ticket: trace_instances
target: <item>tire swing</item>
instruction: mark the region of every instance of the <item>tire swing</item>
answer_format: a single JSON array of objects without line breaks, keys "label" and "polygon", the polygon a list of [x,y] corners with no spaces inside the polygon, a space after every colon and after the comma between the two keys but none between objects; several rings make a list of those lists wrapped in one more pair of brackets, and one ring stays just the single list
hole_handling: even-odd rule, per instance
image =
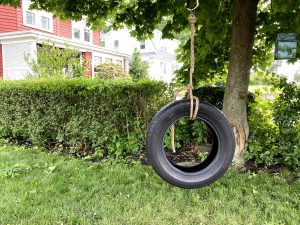
[{"label": "tire swing", "polygon": [[[195,59],[194,58],[194,39],[196,18],[194,12],[199,5],[199,1],[197,0],[197,6],[193,9],[188,9],[191,13],[189,20],[191,24],[191,60],[189,92],[189,99],[175,101],[162,108],[155,116],[149,125],[147,133],[147,141],[146,146],[149,160],[153,168],[160,177],[171,184],[179,187],[188,189],[204,187],[212,183],[224,175],[231,164],[234,155],[235,147],[235,141],[233,132],[230,124],[224,115],[219,109],[212,105],[207,103],[199,102],[198,98],[193,96],[192,75],[193,77]],[[184,144],[184,140],[176,135],[186,137],[184,133],[185,130],[190,130],[194,139],[205,140],[209,143],[202,143],[191,146]],[[176,149],[176,143],[180,146],[186,145],[180,149]],[[178,152],[181,156],[177,157]]]}]

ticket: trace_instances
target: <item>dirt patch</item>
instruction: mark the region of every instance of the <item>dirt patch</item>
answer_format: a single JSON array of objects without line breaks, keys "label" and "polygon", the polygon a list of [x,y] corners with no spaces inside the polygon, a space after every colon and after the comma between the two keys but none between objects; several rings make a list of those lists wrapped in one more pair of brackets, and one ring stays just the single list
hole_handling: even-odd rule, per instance
[{"label": "dirt patch", "polygon": [[273,173],[278,173],[282,171],[284,167],[280,165],[276,165],[266,166],[262,164],[257,164],[253,161],[246,161],[245,166],[244,166],[247,172],[248,171],[257,173],[264,172]]}]

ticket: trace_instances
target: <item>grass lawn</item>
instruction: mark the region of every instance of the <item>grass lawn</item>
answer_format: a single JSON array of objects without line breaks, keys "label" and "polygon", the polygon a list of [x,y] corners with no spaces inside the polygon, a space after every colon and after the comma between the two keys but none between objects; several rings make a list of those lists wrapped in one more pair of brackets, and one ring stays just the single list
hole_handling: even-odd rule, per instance
[{"label": "grass lawn", "polygon": [[42,153],[38,150],[33,150],[10,146],[0,148],[0,225],[45,224],[141,224],[157,225],[168,224],[173,225],[180,224],[184,225],[193,224],[230,224],[243,225],[256,224],[261,225],[266,224],[300,224],[300,180],[295,178],[293,173],[285,172],[275,175],[264,173],[255,174],[247,172],[243,173],[238,173],[232,170],[223,178],[209,187],[195,190],[185,190],[173,187],[160,179],[149,166],[143,166],[137,163],[131,165],[109,161],[96,164],[77,159]]},{"label": "grass lawn", "polygon": [[259,89],[263,91],[265,91],[263,90],[269,86],[263,85],[250,85],[248,89],[248,91],[254,93],[255,91],[255,90]]}]

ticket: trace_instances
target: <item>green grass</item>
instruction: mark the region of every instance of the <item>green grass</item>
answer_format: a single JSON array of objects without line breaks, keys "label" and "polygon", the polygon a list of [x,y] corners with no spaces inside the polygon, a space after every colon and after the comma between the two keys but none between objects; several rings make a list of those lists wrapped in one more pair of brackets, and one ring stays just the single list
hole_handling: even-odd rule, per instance
[{"label": "green grass", "polygon": [[263,91],[264,91],[265,88],[268,88],[268,86],[264,85],[250,85],[248,89],[249,92],[253,92],[254,94],[255,90],[259,89]]},{"label": "green grass", "polygon": [[150,167],[141,165],[137,163],[131,165],[109,161],[96,164],[77,159],[50,154],[42,153],[38,150],[31,150],[18,147],[9,146],[0,148],[0,225],[45,224],[146,224],[152,225],[173,224],[214,224],[218,225],[225,224],[247,225],[252,224],[265,225],[274,224],[300,224],[300,181],[293,178],[294,174],[286,172],[275,175],[264,173],[257,174],[249,173],[238,173],[232,170],[227,173],[222,179],[208,187],[195,190],[185,190],[174,187],[161,180]]}]

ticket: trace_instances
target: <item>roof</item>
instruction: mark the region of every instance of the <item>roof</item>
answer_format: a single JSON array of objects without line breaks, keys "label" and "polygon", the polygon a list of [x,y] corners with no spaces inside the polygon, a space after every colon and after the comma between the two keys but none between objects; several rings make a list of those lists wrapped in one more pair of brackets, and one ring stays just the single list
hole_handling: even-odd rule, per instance
[{"label": "roof", "polygon": [[151,52],[145,52],[140,54],[144,57],[145,56],[152,57],[156,57],[169,60],[176,60],[176,56],[160,50],[158,50]]}]

